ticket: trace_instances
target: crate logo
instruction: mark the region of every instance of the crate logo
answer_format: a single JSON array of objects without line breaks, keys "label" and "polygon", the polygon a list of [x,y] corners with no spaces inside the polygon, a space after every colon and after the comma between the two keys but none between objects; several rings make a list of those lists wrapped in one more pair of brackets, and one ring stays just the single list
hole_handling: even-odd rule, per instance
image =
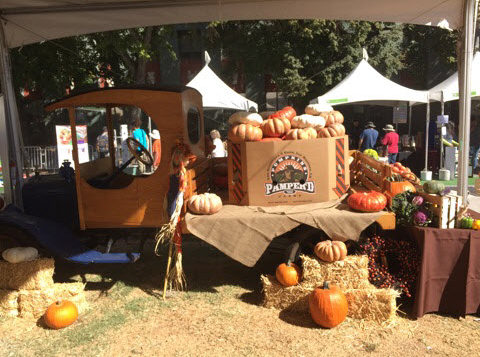
[{"label": "crate logo", "polygon": [[310,172],[310,166],[305,158],[295,153],[283,153],[275,158],[270,166],[267,176],[267,181],[265,184],[265,195],[267,196],[279,193],[289,194],[290,195],[300,191],[300,192],[313,193],[315,192],[315,185],[313,181],[308,181],[311,177]]}]

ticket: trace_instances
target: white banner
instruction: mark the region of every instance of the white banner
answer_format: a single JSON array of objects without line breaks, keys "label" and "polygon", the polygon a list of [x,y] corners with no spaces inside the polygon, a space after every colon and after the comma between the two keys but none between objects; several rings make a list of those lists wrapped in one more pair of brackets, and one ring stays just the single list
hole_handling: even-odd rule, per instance
[{"label": "white banner", "polygon": [[[71,128],[70,125],[56,125],[56,132],[57,143],[58,161],[60,168],[64,160],[68,160],[71,162],[71,166],[75,167],[72,153],[73,149]],[[87,127],[86,125],[76,125],[77,139],[78,149],[79,163],[88,162],[89,160],[88,146]]]}]

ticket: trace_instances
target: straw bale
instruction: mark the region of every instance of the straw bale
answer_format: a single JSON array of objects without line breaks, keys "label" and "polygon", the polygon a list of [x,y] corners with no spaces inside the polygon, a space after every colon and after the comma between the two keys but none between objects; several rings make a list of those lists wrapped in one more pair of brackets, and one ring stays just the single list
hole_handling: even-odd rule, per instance
[{"label": "straw bale", "polygon": [[263,292],[264,298],[263,303],[264,307],[299,312],[308,312],[308,296],[313,290],[313,288],[306,288],[302,285],[297,285],[289,287],[285,287],[278,283],[275,277],[270,275],[262,275],[261,279],[263,287]]},{"label": "straw bale", "polygon": [[323,286],[324,281],[328,281],[338,286],[343,290],[350,289],[356,289],[369,288],[370,284],[368,278],[368,257],[364,255],[360,256],[352,255],[347,256],[343,261],[338,261],[331,263],[324,262],[315,257],[301,255],[303,271],[302,285],[312,288],[319,286]]},{"label": "straw bale", "polygon": [[54,269],[54,260],[47,258],[42,258],[31,261],[17,263],[13,264],[5,261],[0,261],[0,289],[25,290],[40,290],[50,288],[54,285],[53,279]]},{"label": "straw bale", "polygon": [[8,290],[0,289],[0,315],[9,316],[18,316],[18,304],[19,292],[14,290]]},{"label": "straw bale", "polygon": [[59,284],[54,284],[53,287],[41,290],[21,290],[19,293],[19,311],[20,317],[29,318],[39,318],[44,314],[48,306],[58,300],[68,300],[72,302],[77,306],[79,313],[83,313],[88,306],[84,292],[84,283],[61,283]]},{"label": "straw bale", "polygon": [[348,316],[352,318],[375,321],[380,323],[393,320],[396,316],[397,307],[396,304],[396,299],[399,295],[399,293],[392,289],[380,289],[373,288],[369,289],[355,289],[349,290],[345,293],[348,303]]}]

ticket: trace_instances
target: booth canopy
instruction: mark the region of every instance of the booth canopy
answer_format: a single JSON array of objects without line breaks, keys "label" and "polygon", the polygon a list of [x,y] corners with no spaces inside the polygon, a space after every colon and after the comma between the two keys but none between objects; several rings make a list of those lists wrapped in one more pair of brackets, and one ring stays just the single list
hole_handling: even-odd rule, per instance
[{"label": "booth canopy", "polygon": [[[459,95],[458,72],[456,72],[448,78],[434,87],[429,90],[430,99],[433,100],[442,101],[442,92],[443,94],[443,102],[451,101],[459,99]],[[473,58],[472,66],[471,71],[471,97],[480,97],[480,52],[476,52]]]},{"label": "booth canopy", "polygon": [[254,102],[249,100],[236,92],[220,79],[211,69],[207,63],[203,68],[187,85],[189,87],[195,88],[202,94],[203,106],[205,108],[217,108],[234,109],[248,111],[253,107],[258,112],[258,105]]},{"label": "booth canopy", "polygon": [[7,45],[11,48],[42,41],[82,34],[153,25],[234,20],[280,19],[310,19],[359,20],[409,23],[448,27],[452,29],[462,27],[463,0],[348,0],[341,1],[321,0],[298,0],[293,2],[288,0],[158,0],[0,0],[0,8]]},{"label": "booth canopy", "polygon": [[382,105],[389,105],[394,106],[399,104],[399,102],[415,102],[428,103],[428,91],[420,91],[407,88],[400,85],[384,77],[377,71],[363,58],[358,66],[345,78],[333,88],[325,94],[314,99],[310,103],[327,103],[331,105],[336,105],[352,103],[365,102]]}]

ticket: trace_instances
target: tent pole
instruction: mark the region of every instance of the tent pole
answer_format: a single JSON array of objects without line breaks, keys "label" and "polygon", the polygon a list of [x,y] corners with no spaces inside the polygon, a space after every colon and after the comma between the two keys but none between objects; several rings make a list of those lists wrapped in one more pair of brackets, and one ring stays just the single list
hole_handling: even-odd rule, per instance
[{"label": "tent pole", "polygon": [[[21,189],[23,184],[23,146],[15,95],[13,88],[10,55],[5,36],[4,27],[5,23],[2,21],[0,28],[0,63],[1,69],[0,76],[2,91],[4,96],[5,122],[5,130],[0,131],[0,138],[2,142],[6,142],[8,147],[8,153],[3,152],[2,168],[9,167],[4,173],[4,186],[6,203],[13,203],[18,207],[23,208],[21,193]],[[9,173],[7,178],[5,173]]]},{"label": "tent pole", "polygon": [[426,113],[426,122],[425,141],[425,166],[424,171],[428,171],[428,155],[429,135],[430,115],[430,103],[428,100],[427,104]]},{"label": "tent pole", "polygon": [[412,116],[412,106],[409,102],[408,105],[408,136],[410,141],[411,132]]},{"label": "tent pole", "polygon": [[469,160],[470,138],[470,125],[471,95],[470,91],[471,85],[471,66],[473,58],[474,35],[475,29],[474,25],[476,16],[477,0],[465,0],[464,5],[464,26],[462,32],[462,36],[460,45],[461,49],[458,54],[459,58],[459,64],[458,68],[459,76],[459,148],[459,168],[457,186],[457,192],[463,199],[465,205],[467,203],[468,187],[468,174]]}]

